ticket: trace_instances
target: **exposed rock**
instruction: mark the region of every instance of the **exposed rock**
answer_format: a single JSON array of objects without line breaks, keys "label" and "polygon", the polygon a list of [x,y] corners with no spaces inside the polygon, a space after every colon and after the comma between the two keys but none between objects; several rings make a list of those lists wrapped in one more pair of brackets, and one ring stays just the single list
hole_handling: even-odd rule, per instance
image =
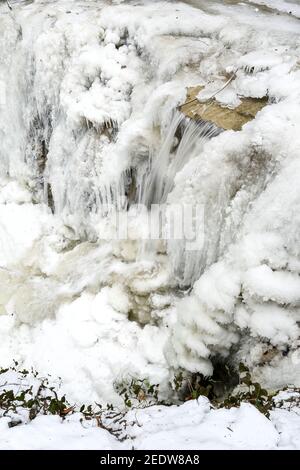
[{"label": "exposed rock", "polygon": [[244,124],[253,119],[256,115],[267,103],[267,97],[259,98],[240,98],[242,102],[240,105],[233,109],[223,106],[214,99],[202,103],[198,101],[197,96],[204,86],[196,86],[188,89],[186,102],[180,106],[180,111],[190,118],[196,120],[210,121],[220,128],[227,130],[233,130],[237,131],[241,129]]}]

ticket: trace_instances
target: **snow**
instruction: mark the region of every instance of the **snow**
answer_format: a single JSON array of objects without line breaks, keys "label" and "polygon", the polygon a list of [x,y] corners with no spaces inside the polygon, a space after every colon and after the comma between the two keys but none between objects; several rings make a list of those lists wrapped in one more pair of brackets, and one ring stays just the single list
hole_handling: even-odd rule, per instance
[{"label": "snow", "polygon": [[[274,396],[274,407],[268,419],[252,405],[248,403],[242,403],[240,407],[227,408],[214,408],[207,398],[203,396],[176,406],[155,405],[144,407],[140,403],[139,408],[125,409],[121,406],[112,413],[121,413],[121,419],[116,419],[117,414],[111,417],[104,411],[101,418],[102,428],[95,418],[85,419],[83,414],[75,410],[62,418],[57,415],[43,414],[43,408],[33,420],[29,419],[28,409],[23,408],[20,401],[15,400],[16,408],[11,405],[9,410],[0,410],[0,449],[10,450],[15,449],[35,450],[58,449],[85,449],[118,450],[147,449],[166,450],[237,449],[300,449],[300,442],[298,437],[300,426],[299,391],[287,389]],[[53,396],[52,387],[56,390],[57,395],[60,399],[63,393],[61,381],[54,382],[51,376],[41,376],[29,371],[20,371],[16,368],[5,371],[1,370],[0,380],[1,393],[10,390],[18,397],[23,390],[27,400],[40,393],[39,397]],[[30,388],[32,393],[28,394]]]},{"label": "snow", "polygon": [[300,414],[298,408],[291,411],[280,409],[272,410],[270,420],[263,415],[252,405],[245,403],[238,408],[212,410],[207,399],[203,397],[178,406],[155,406],[145,409],[128,411],[124,418],[127,422],[126,431],[127,436],[125,440],[120,441],[106,430],[98,427],[95,422],[82,421],[79,412],[64,419],[57,416],[39,416],[30,422],[12,427],[7,427],[11,418],[5,417],[0,418],[0,449],[30,449],[35,450],[58,449],[81,449],[122,450],[141,449],[172,450],[235,449],[267,450],[276,449],[299,449]]},{"label": "snow", "polygon": [[99,449],[103,450],[120,449],[125,447],[116,441],[107,431],[97,428],[86,428],[78,421],[69,421],[65,423],[57,416],[39,416],[30,423],[19,426],[8,428],[7,424],[8,418],[0,418],[0,428],[1,432],[0,449],[11,450],[21,449],[24,450],[92,450]]},{"label": "snow", "polygon": [[134,436],[137,447],[143,449],[186,449],[265,449],[276,448],[278,441],[278,434],[271,422],[264,418],[252,405],[244,404],[239,409],[222,410],[211,410],[207,399],[201,398],[197,401],[192,401],[178,407],[164,408],[156,407],[136,413],[136,419],[140,426],[135,425],[129,433]]},{"label": "snow", "polygon": [[[299,18],[300,16],[300,7],[295,0],[290,1],[280,0],[256,0],[252,2],[256,4],[259,5],[264,5],[273,9],[283,12],[291,14]],[[251,0],[249,1],[251,2],[253,1]]]},{"label": "snow", "polygon": [[[7,357],[6,363],[15,359],[19,360],[25,357],[24,366],[28,367],[33,366],[40,371],[45,371],[64,378],[63,388],[65,392],[79,402],[86,401],[92,402],[100,400],[105,403],[120,400],[113,388],[113,381],[119,382],[129,377],[148,376],[151,382],[160,382],[163,390],[169,376],[163,353],[163,349],[167,338],[167,330],[149,325],[142,328],[135,322],[128,322],[127,316],[114,310],[110,305],[110,288],[105,287],[95,296],[88,294],[84,294],[74,301],[66,304],[59,308],[55,318],[49,319],[49,315],[34,328],[30,328],[25,324],[19,328],[15,327],[16,320],[11,320],[0,348]],[[42,305],[38,304],[40,318],[45,308],[49,309],[51,305],[47,304],[46,291]],[[21,319],[28,324],[29,317]],[[153,340],[157,346],[153,349]],[[19,350],[16,355],[16,344]]]},{"label": "snow", "polygon": [[47,215],[48,209],[42,206],[34,206],[29,203],[20,204],[13,202],[12,203],[0,204],[0,264],[1,268],[5,268],[13,263],[17,263],[30,249],[33,245],[47,230],[49,222]]}]

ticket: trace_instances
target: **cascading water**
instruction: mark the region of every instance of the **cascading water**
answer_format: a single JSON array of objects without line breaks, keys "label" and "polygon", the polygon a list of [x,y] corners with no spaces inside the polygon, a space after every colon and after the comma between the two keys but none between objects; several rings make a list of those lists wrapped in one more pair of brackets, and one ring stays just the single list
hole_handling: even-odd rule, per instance
[{"label": "cascading water", "polygon": [[180,112],[176,111],[170,123],[160,149],[151,159],[148,172],[142,182],[140,192],[140,203],[144,204],[149,207],[152,204],[161,204],[166,202],[168,195],[173,188],[176,174],[181,171],[185,164],[194,157],[200,154],[204,144],[210,138],[219,134],[221,130],[213,124],[209,122],[198,122],[187,118]]},{"label": "cascading water", "polygon": [[[157,205],[162,207],[162,223],[160,235],[163,239],[165,227],[170,224],[170,213],[168,202],[168,197],[174,187],[176,176],[188,162],[201,155],[204,145],[211,138],[220,134],[221,130],[212,123],[201,121],[194,121],[185,117],[181,112],[175,111],[163,139],[161,147],[157,153],[151,156],[148,168],[139,185],[139,204],[150,209]],[[196,279],[198,279],[204,267],[201,263],[205,260],[201,245],[194,240],[194,249],[187,252],[186,247],[187,242],[184,232],[184,217],[191,219],[193,236],[197,239],[197,231],[201,230],[200,224],[204,222],[202,218],[198,220],[201,215],[196,211],[196,202],[188,208],[180,205],[173,206],[171,215],[178,218],[179,231],[178,238],[172,237],[166,241],[167,251],[174,275],[180,286],[191,286]],[[149,252],[155,252],[156,242],[146,241],[143,245],[142,256],[149,256]]]},{"label": "cascading water", "polygon": [[[161,383],[162,394],[167,397],[175,368],[211,375],[213,357],[229,358],[234,345],[241,345],[238,354],[255,366],[270,344],[279,350],[297,350],[299,309],[299,254],[298,193],[290,190],[290,182],[299,175],[295,130],[299,117],[299,73],[298,69],[299,33],[292,17],[288,21],[290,30],[279,34],[275,16],[270,19],[267,30],[264,16],[241,4],[224,16],[219,2],[197,8],[175,2],[41,1],[12,3],[12,12],[3,1],[0,6],[0,353],[4,366],[17,358],[23,365],[62,376],[65,389],[77,400],[117,400],[112,384],[128,375],[149,378],[152,383]],[[211,124],[189,120],[177,111],[189,86],[202,84],[212,96],[235,70],[236,76],[217,97],[223,106],[234,106],[242,96],[269,96],[270,104],[239,132],[222,132]],[[203,214],[192,212],[194,224],[204,221],[202,242],[187,251],[185,237],[145,240],[145,221],[154,204],[166,206],[166,223],[161,226],[162,235],[170,229],[173,207],[203,208]],[[128,218],[128,237],[116,238],[115,210]],[[232,21],[236,21],[246,40],[231,36]],[[261,57],[257,52],[263,40],[268,53]],[[295,374],[287,357],[285,368]],[[146,210],[141,213],[134,205],[143,205]],[[280,85],[288,77],[290,88]]]}]

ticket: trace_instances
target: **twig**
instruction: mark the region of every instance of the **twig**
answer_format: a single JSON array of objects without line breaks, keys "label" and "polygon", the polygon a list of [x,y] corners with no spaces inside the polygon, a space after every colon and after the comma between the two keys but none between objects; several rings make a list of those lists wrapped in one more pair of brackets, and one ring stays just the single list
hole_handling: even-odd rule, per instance
[{"label": "twig", "polygon": [[179,106],[181,108],[182,108],[187,105],[194,102],[195,101],[199,101],[197,100],[199,99],[195,98],[191,100],[186,102]]},{"label": "twig", "polygon": [[[226,88],[236,76],[236,71],[235,71],[221,88],[216,91],[213,95],[209,97],[206,101],[207,102],[212,101],[215,96]],[[199,101],[197,97],[185,103],[184,103],[179,107],[182,108],[187,105],[192,103],[195,101]]]},{"label": "twig", "polygon": [[210,97],[209,97],[207,101],[209,101],[213,99],[216,95],[222,91],[229,85],[236,75],[236,70],[230,77],[225,84]]}]

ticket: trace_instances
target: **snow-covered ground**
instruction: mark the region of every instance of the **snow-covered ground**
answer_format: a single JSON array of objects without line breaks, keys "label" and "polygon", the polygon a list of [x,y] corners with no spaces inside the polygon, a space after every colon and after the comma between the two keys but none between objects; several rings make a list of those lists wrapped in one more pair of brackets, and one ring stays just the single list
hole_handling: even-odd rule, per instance
[{"label": "snow-covered ground", "polygon": [[63,421],[59,416],[39,416],[29,423],[8,428],[9,418],[0,418],[0,448],[9,450],[18,449],[80,449],[123,450],[140,449],[144,450],[157,449],[161,450],[206,449],[300,449],[300,409],[292,411],[278,409],[271,412],[270,421],[253,406],[246,403],[242,404],[240,408],[222,409],[217,410],[211,409],[209,401],[204,397],[197,400],[190,401],[182,405],[168,407],[156,406],[142,410],[130,411],[125,418],[129,424],[126,429],[127,437],[124,441],[120,441],[105,430],[97,426],[95,422],[80,422],[81,415],[75,414]]},{"label": "snow-covered ground", "polygon": [[[214,406],[206,397],[201,396],[196,400],[191,400],[179,405],[151,405],[141,402],[130,409],[123,405],[111,410],[92,406],[92,412],[84,414],[83,409],[69,403],[62,397],[61,384],[53,382],[51,377],[38,376],[37,372],[14,369],[0,371],[0,449],[45,449],[80,449],[125,450],[140,449],[145,450],[158,449],[162,450],[205,449],[300,449],[300,391],[288,389],[280,392],[274,396],[272,408],[268,418],[249,402],[243,402],[239,407],[225,408]],[[59,413],[49,406],[53,398],[64,401]],[[85,405],[86,412],[89,406]]]},{"label": "snow-covered ground", "polygon": [[[163,398],[171,396],[170,384],[178,368],[211,375],[215,356],[236,364],[241,360],[250,366],[255,378],[271,389],[300,384],[299,322],[300,318],[300,198],[299,191],[300,169],[300,35],[298,2],[278,0],[233,1],[229,0],[149,1],[40,0],[12,2],[12,12],[3,1],[0,7],[0,366],[10,366],[14,359],[28,368],[62,377],[62,388],[74,402],[120,402],[113,385],[127,377],[149,378],[151,383],[159,383]],[[210,410],[206,399],[176,407],[136,411],[142,426],[133,426],[129,432],[136,448],[175,446],[179,448],[298,447],[299,416],[296,411],[274,410],[270,421],[248,404],[233,410]],[[103,208],[107,203],[117,206],[125,195],[130,206],[130,188],[140,189],[145,182],[148,161],[162,161],[156,177],[166,177],[169,159],[174,157],[167,203],[199,204],[205,208],[205,242],[201,249],[187,254],[180,243],[159,244],[147,251],[141,241],[144,218],[132,215],[129,240],[112,240],[113,223]],[[242,97],[268,98],[268,105],[239,132],[226,131],[186,152],[175,152],[174,109],[185,100],[187,87],[204,85],[198,99],[210,97],[232,76],[229,85],[215,97],[224,106],[238,106]],[[84,428],[73,415],[62,424],[59,417],[38,417],[28,424],[8,428],[6,418],[1,418],[1,447],[59,447],[58,436],[64,435],[64,445],[78,447],[78,436],[82,436],[82,447],[127,446],[97,427]],[[29,434],[38,436],[29,442]]]}]

